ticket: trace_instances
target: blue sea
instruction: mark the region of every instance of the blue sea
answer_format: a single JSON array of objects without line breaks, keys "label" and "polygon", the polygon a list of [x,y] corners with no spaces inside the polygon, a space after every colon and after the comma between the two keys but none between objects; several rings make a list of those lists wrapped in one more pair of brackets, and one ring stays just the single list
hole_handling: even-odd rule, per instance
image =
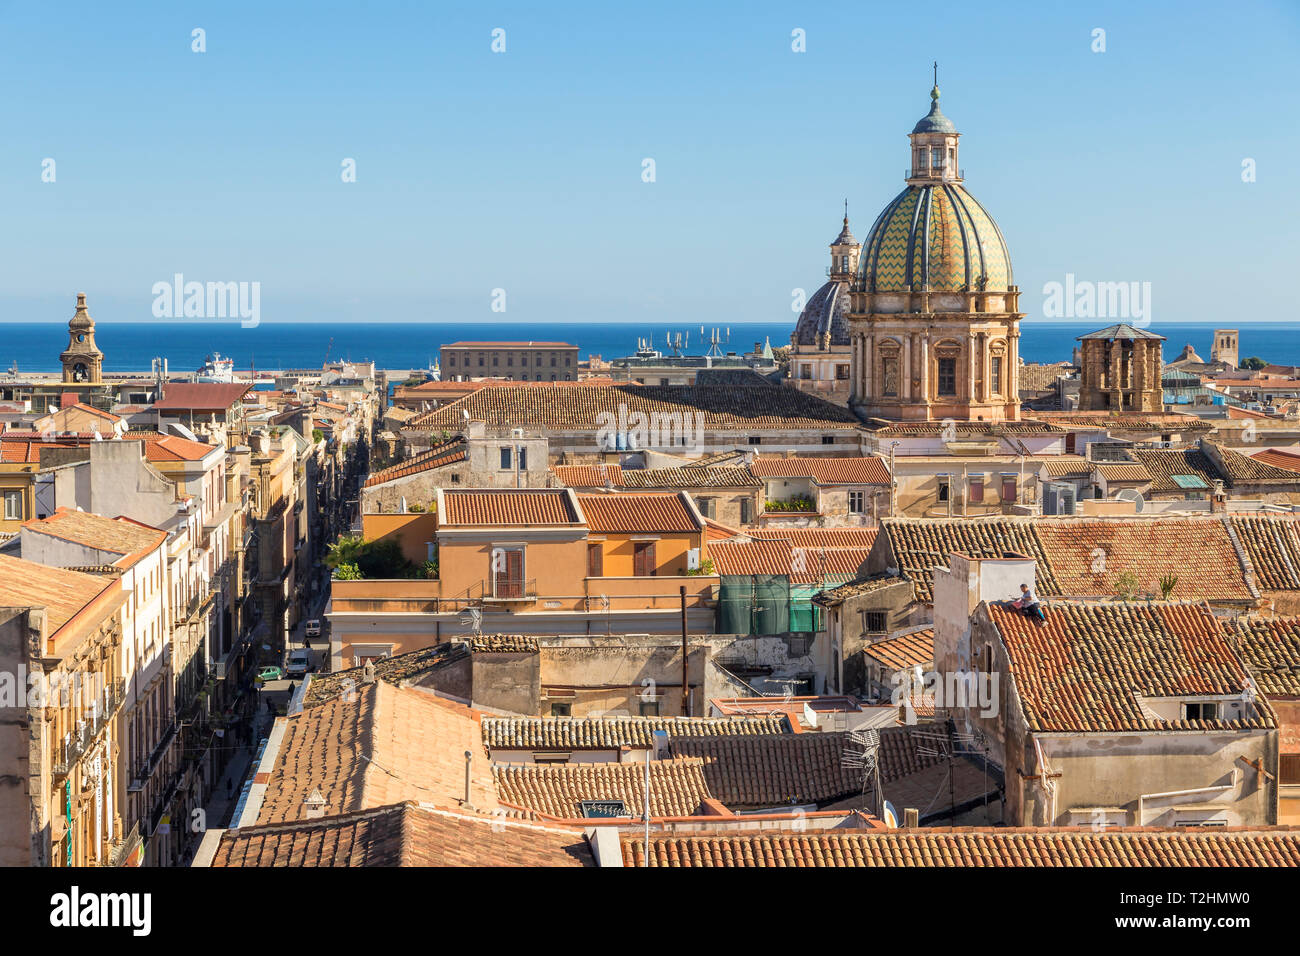
[{"label": "blue sea", "polygon": [[[437,359],[439,346],[460,340],[563,341],[579,346],[582,358],[598,355],[607,360],[635,353],[639,338],[653,337],[654,347],[664,352],[668,332],[689,340],[688,354],[705,354],[710,329],[667,322],[654,329],[632,324],[424,323],[319,324],[266,322],[246,330],[235,320],[224,322],[97,322],[96,337],[108,373],[149,371],[154,356],[167,358],[171,372],[195,371],[212,351],[234,359],[237,369],[319,368],[326,359],[373,360],[380,369],[424,368]],[[65,324],[45,323],[0,323],[0,373],[16,365],[20,372],[53,372],[60,368],[58,355],[69,344]],[[1077,336],[1106,325],[1107,321],[1071,322],[1023,321],[1020,353],[1026,362],[1069,361]],[[1240,356],[1257,355],[1277,364],[1300,366],[1300,323],[1222,323],[1240,330]],[[788,345],[792,323],[739,323],[721,327],[722,350],[742,353],[769,339],[773,347]],[[1166,337],[1165,360],[1172,360],[1188,342],[1208,360],[1213,326],[1205,323],[1153,323],[1151,329]]]}]

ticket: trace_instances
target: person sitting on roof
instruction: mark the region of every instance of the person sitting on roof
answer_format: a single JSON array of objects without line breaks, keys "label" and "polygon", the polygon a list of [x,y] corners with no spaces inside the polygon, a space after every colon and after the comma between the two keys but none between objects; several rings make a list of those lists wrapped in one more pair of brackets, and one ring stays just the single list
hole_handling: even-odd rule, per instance
[{"label": "person sitting on roof", "polygon": [[1011,605],[1040,624],[1045,623],[1045,615],[1032,589],[1028,584],[1022,583],[1020,587],[1022,595]]}]

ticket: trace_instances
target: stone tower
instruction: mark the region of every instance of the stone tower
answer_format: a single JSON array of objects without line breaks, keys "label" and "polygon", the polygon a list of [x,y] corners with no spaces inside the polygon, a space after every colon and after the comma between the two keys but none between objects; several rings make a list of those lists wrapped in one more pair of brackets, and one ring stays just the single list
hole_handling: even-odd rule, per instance
[{"label": "stone tower", "polygon": [[88,312],[85,293],[78,293],[76,311],[69,323],[69,346],[60,356],[63,369],[63,383],[68,384],[101,385],[103,355],[95,343],[95,324]]},{"label": "stone tower", "polygon": [[1211,352],[1211,361],[1222,361],[1232,368],[1237,368],[1239,364],[1239,332],[1235,329],[1215,329]]},{"label": "stone tower", "polygon": [[1080,337],[1081,347],[1081,379],[1079,405],[1080,411],[1143,412],[1160,412],[1164,411],[1162,379],[1163,368],[1162,349],[1163,336],[1126,324],[1118,324]]}]

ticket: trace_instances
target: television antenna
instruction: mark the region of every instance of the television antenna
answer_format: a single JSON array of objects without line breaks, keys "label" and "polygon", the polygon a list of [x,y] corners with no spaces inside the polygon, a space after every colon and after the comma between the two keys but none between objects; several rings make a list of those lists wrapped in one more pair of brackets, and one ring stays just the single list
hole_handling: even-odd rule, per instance
[{"label": "television antenna", "polygon": [[1135,489],[1125,488],[1116,493],[1116,499],[1134,503],[1136,513],[1140,513],[1144,510],[1145,504],[1145,500],[1141,493]]},{"label": "television antenna", "polygon": [[955,826],[955,763],[958,758],[969,756],[980,756],[985,778],[984,799],[986,822],[989,823],[988,792],[988,742],[982,733],[957,733],[950,718],[944,733],[913,732],[912,738],[924,742],[916,748],[917,755],[932,757],[946,762],[950,801],[949,824]]},{"label": "television antenna", "polygon": [[460,612],[460,623],[471,630],[475,639],[481,637],[482,613],[480,609],[476,607],[467,607]]},{"label": "television antenna", "polygon": [[884,802],[881,786],[879,762],[880,730],[873,728],[848,732],[848,740],[857,747],[846,748],[842,754],[842,764],[847,767],[862,770],[862,791],[865,795],[870,785],[873,796],[873,806],[876,817],[882,818],[884,811]]}]

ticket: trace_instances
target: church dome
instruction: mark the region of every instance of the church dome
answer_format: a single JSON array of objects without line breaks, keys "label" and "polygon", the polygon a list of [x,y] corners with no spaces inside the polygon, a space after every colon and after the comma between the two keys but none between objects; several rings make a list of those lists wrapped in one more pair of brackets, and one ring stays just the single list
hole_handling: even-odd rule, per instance
[{"label": "church dome", "polygon": [[1005,291],[1014,283],[1007,245],[997,225],[980,204],[957,182],[938,181],[910,184],[883,210],[865,239],[858,266],[858,279],[865,291],[884,292],[914,292]]},{"label": "church dome", "polygon": [[830,346],[846,346],[851,343],[846,315],[849,304],[849,291],[846,282],[832,280],[820,287],[807,302],[797,321],[792,339],[795,345],[819,348],[825,334],[830,333]]}]

